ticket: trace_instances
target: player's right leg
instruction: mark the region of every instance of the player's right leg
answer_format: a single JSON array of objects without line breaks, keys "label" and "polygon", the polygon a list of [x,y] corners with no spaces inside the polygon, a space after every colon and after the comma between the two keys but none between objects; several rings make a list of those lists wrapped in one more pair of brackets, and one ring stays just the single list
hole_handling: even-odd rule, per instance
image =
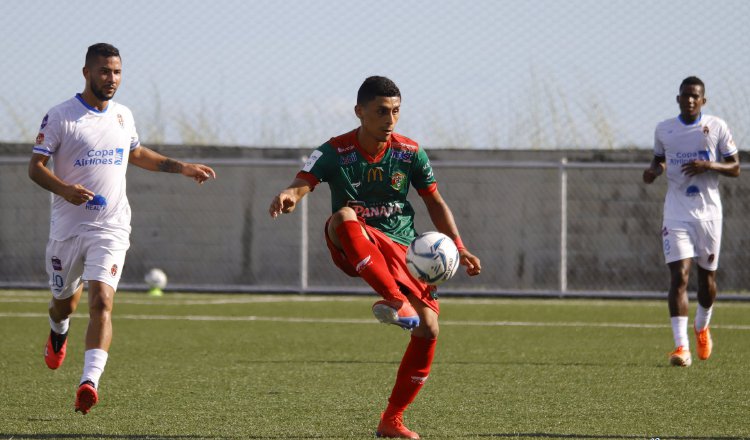
[{"label": "player's right leg", "polygon": [[692,361],[689,347],[688,330],[688,305],[687,286],[691,262],[690,258],[669,263],[671,281],[668,296],[668,301],[670,316],[675,348],[669,355],[669,361],[671,365],[687,367],[691,365]]},{"label": "player's right leg", "polygon": [[707,270],[699,266],[698,269],[698,291],[697,295],[698,303],[694,323],[694,330],[696,337],[696,341],[698,358],[702,360],[707,360],[711,355],[713,346],[713,342],[710,331],[709,325],[717,292],[715,278],[715,271]]},{"label": "player's right leg", "polygon": [[87,255],[83,278],[88,279],[89,323],[87,328],[83,370],[75,402],[75,410],[86,415],[99,400],[98,393],[100,379],[106,365],[112,338],[112,313],[115,293],[120,279],[129,242],[128,234],[121,234],[101,232],[87,236]]},{"label": "player's right leg", "polygon": [[56,369],[61,366],[66,356],[69,325],[69,317],[76,309],[81,296],[83,286],[81,279],[83,265],[80,253],[80,242],[76,236],[65,241],[49,240],[46,251],[46,265],[52,297],[49,304],[49,312],[50,332],[44,350],[44,356],[45,362],[50,369]]}]

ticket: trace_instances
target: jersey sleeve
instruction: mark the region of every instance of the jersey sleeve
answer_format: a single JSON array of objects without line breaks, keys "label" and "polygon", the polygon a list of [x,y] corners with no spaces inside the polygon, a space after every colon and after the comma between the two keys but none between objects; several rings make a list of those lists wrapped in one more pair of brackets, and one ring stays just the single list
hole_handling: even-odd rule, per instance
[{"label": "jersey sleeve", "polygon": [[415,159],[412,163],[411,185],[417,190],[420,195],[428,194],[433,192],[437,189],[437,184],[432,167],[426,152],[422,148],[418,148]]},{"label": "jersey sleeve", "polygon": [[312,152],[306,161],[301,170],[297,173],[296,177],[307,181],[313,189],[319,182],[327,181],[337,165],[337,153],[326,143],[321,146]]},{"label": "jersey sleeve", "polygon": [[719,151],[723,157],[728,157],[737,154],[738,150],[733,139],[731,132],[728,126],[725,123],[721,125],[721,129],[719,135],[718,143],[718,147]]},{"label": "jersey sleeve", "polygon": [[139,137],[137,132],[134,118],[131,112],[130,117],[130,126],[131,132],[130,149],[131,151],[140,146],[140,144]]},{"label": "jersey sleeve", "polygon": [[54,155],[61,143],[63,126],[60,118],[56,113],[50,112],[45,115],[42,121],[33,149],[33,153],[41,154],[47,156]]},{"label": "jersey sleeve", "polygon": [[664,146],[661,140],[659,135],[660,133],[659,126],[655,129],[654,138],[654,143],[653,152],[655,156],[661,157],[665,157],[665,151]]}]

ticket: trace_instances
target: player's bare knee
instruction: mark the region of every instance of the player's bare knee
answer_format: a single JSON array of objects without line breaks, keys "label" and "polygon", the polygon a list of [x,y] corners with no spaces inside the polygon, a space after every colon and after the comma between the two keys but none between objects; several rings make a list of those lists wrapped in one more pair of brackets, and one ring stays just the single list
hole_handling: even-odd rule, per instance
[{"label": "player's bare knee", "polygon": [[332,215],[329,222],[329,226],[335,229],[337,227],[346,221],[357,221],[357,217],[355,212],[352,208],[348,207],[342,207]]}]

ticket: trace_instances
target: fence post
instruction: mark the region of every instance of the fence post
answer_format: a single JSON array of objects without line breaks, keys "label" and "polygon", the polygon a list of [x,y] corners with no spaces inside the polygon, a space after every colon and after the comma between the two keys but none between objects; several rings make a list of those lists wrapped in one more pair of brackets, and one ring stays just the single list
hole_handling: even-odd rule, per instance
[{"label": "fence post", "polygon": [[[308,287],[308,247],[309,243],[308,230],[308,204],[307,197],[302,197],[300,209],[301,213],[300,218],[301,235],[300,252],[300,294],[306,294]],[[303,156],[302,159],[303,164],[308,160],[307,156]]]},{"label": "fence post", "polygon": [[559,277],[560,285],[559,287],[561,292],[567,292],[567,225],[568,221],[567,194],[567,165],[568,161],[566,157],[563,157],[560,161],[559,169],[560,173],[560,203],[561,211],[560,234],[560,272]]}]

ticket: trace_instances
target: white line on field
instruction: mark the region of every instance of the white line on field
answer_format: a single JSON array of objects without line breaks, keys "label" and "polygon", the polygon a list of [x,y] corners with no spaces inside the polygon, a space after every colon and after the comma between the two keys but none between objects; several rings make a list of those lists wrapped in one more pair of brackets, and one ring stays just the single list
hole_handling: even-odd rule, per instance
[{"label": "white line on field", "polygon": [[[378,324],[375,319],[350,319],[316,318],[275,317],[253,316],[221,316],[199,315],[153,315],[115,314],[114,319],[139,320],[163,320],[196,321],[239,322],[248,322],[253,321],[264,322],[316,323],[361,324]],[[584,327],[607,328],[634,328],[639,329],[666,328],[670,326],[661,324],[594,322],[534,322],[512,321],[461,321],[447,320],[441,321],[441,325],[458,326],[514,327]],[[0,313],[0,318],[47,318],[47,313]],[[750,325],[712,325],[713,329],[736,330],[750,330]],[[84,315],[73,315],[74,318],[88,318]]]}]

